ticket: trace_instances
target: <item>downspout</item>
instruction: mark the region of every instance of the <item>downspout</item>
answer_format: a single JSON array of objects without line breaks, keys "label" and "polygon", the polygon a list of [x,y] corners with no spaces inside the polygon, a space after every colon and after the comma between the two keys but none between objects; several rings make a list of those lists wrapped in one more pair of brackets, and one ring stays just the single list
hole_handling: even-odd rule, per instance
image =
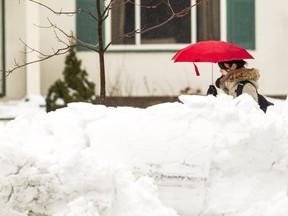
[{"label": "downspout", "polygon": [[5,40],[5,0],[2,0],[1,5],[2,5],[2,9],[1,13],[2,17],[1,16],[2,24],[2,32],[1,30],[2,38],[2,51],[1,49],[2,55],[2,69],[1,67],[2,73],[2,80],[1,78],[2,86],[2,90],[0,96],[0,97],[4,97],[6,94],[6,60],[5,55],[6,57]]}]

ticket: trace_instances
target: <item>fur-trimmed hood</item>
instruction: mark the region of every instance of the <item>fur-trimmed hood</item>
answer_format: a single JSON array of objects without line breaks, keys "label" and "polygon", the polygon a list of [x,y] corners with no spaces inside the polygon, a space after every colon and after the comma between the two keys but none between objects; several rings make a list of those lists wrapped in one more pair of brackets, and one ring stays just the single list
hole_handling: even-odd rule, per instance
[{"label": "fur-trimmed hood", "polygon": [[224,83],[225,82],[232,82],[237,83],[244,80],[248,80],[256,82],[259,80],[260,76],[259,70],[254,68],[249,69],[244,67],[243,68],[237,69],[228,73],[225,77],[221,78],[220,83],[220,85]]}]

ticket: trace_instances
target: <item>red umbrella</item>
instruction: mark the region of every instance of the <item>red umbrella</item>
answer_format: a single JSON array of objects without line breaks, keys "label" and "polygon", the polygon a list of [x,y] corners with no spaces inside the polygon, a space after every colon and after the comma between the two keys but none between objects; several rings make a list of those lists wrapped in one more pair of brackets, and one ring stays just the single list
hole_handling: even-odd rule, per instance
[{"label": "red umbrella", "polygon": [[[209,40],[207,41],[202,41],[188,46],[180,50],[176,53],[172,59],[175,63],[178,62],[210,62],[214,63],[234,60],[247,59],[255,59],[245,49],[238,46],[234,44],[222,41]],[[199,72],[197,67],[194,63],[195,70],[198,77],[199,76]]]}]

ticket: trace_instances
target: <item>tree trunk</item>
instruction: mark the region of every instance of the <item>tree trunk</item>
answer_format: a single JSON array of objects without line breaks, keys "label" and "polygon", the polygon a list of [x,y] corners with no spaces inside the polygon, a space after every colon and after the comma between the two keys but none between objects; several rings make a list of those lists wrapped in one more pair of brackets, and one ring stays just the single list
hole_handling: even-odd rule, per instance
[{"label": "tree trunk", "polygon": [[99,51],[99,55],[100,73],[100,104],[106,105],[106,88],[105,71],[105,64],[104,55],[104,51],[103,34],[102,36],[103,30],[103,17],[101,13],[101,7],[100,0],[96,0],[96,4],[98,21],[98,35]]}]

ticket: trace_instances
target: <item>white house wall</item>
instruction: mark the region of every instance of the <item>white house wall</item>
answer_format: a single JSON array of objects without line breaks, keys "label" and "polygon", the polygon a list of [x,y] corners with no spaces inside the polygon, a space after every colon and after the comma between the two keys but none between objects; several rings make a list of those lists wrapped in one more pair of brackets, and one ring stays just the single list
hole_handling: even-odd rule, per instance
[{"label": "white house wall", "polygon": [[[189,63],[173,63],[171,59],[176,51],[174,52],[138,52],[116,53],[110,52],[106,53],[106,70],[107,94],[122,95],[179,95],[181,90],[187,87],[194,89],[201,89],[204,94],[207,88],[212,82],[212,64],[208,63],[197,63],[201,76],[197,77],[195,74],[193,64]],[[248,61],[250,67],[255,67],[259,68],[261,73],[260,86],[260,92],[264,94],[275,95],[286,95],[288,91],[288,87],[287,83],[288,79],[287,67],[288,47],[287,39],[288,29],[288,4],[287,0],[277,0],[277,3],[266,0],[256,0],[256,51],[249,51],[256,59]],[[13,56],[20,57],[19,51],[23,48],[18,38],[22,37],[25,38],[25,30],[23,22],[25,15],[25,4],[19,3],[19,0],[10,0],[5,2],[7,6],[6,18],[7,26],[12,25],[16,28],[11,28],[6,32],[7,36],[6,44],[7,48],[7,67],[13,66]],[[58,56],[40,64],[41,74],[41,95],[46,96],[49,87],[59,78],[62,78],[65,56]],[[72,31],[75,32],[75,17],[63,16],[55,16],[51,12],[44,8],[40,8],[40,20],[34,20],[40,25],[48,25],[47,17],[61,28],[68,32]],[[91,80],[95,82],[97,86],[97,94],[99,94],[99,69],[98,54],[91,52],[78,52],[77,55],[82,61],[82,65],[87,71]],[[20,69],[7,78],[7,97],[21,97],[26,94],[25,81],[25,69]],[[51,52],[65,45],[58,42],[52,29],[40,29],[40,47],[42,52]],[[70,0],[68,5],[67,1],[51,0],[45,0],[40,3],[46,3],[55,10],[75,10],[75,2]],[[219,75],[218,66],[213,64],[214,77],[213,82]]]},{"label": "white house wall", "polygon": [[[193,64],[189,63],[179,63],[175,64],[171,60],[174,54],[170,52],[166,53],[148,53],[108,53],[106,56],[106,76],[107,94],[118,95],[167,95],[171,96],[180,94],[180,90],[189,87],[196,90],[202,87],[204,88],[211,84],[211,65],[198,64],[201,75],[200,77],[196,77],[194,70]],[[96,55],[90,55],[87,53],[79,53],[79,56],[83,59],[83,63],[86,67],[87,71],[94,73],[93,77],[95,77],[95,70],[98,74],[99,69],[97,60],[98,56]]]},{"label": "white house wall", "polygon": [[[26,40],[25,29],[25,21],[26,9],[25,4],[19,4],[19,0],[10,0],[5,2],[5,6],[6,36],[5,34],[6,42],[6,69],[11,69],[15,67],[15,61],[22,64],[25,60],[25,56],[23,55],[24,47],[23,43],[18,39]],[[3,99],[9,99],[20,98],[26,95],[25,76],[26,78],[25,68],[20,68],[9,75],[6,79],[6,93],[7,97]]]},{"label": "white house wall", "polygon": [[288,44],[287,40],[288,36],[288,0],[282,0],[273,1],[265,0],[256,0],[256,52],[253,52],[255,59],[252,66],[258,67],[261,72],[261,78],[260,85],[261,91],[267,94],[281,94],[288,95],[288,72],[287,68],[288,50]]}]

